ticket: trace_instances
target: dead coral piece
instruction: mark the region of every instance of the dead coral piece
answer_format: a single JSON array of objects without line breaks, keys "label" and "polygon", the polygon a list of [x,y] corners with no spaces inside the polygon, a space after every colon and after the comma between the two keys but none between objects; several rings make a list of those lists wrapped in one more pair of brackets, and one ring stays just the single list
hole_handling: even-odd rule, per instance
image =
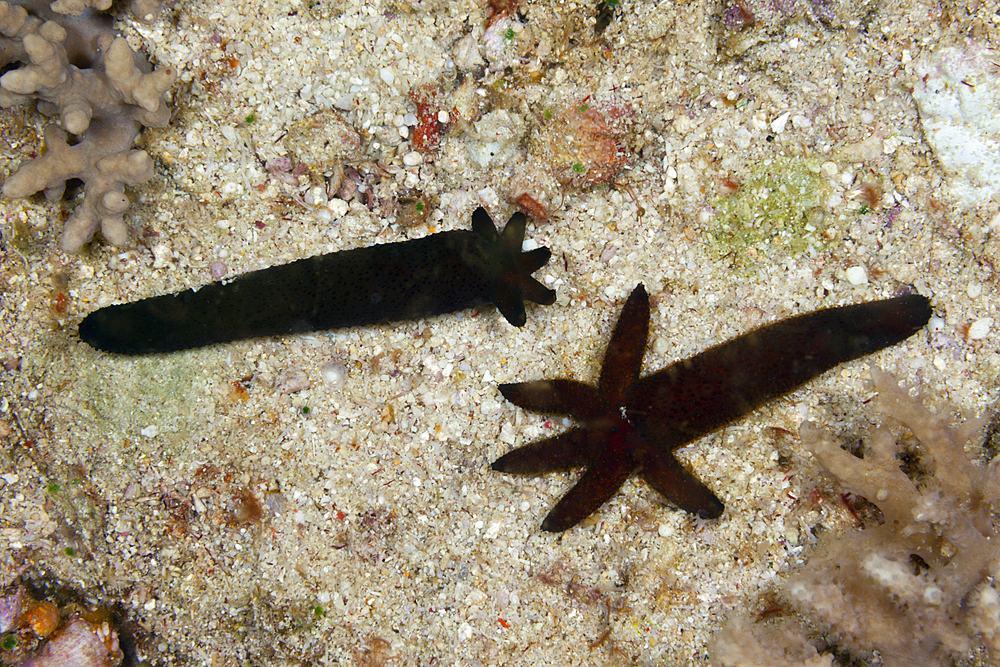
[{"label": "dead coral piece", "polygon": [[530,140],[530,152],[547,164],[554,175],[567,189],[576,190],[613,183],[622,169],[631,163],[633,154],[624,141],[626,130],[625,126],[632,115],[632,110],[618,103],[609,103],[599,107],[591,105],[586,99],[574,107],[561,112],[545,111],[537,132]]},{"label": "dead coral piece", "polygon": [[739,56],[754,46],[767,41],[769,36],[778,34],[786,24],[802,19],[834,29],[855,28],[879,8],[879,0],[723,0],[720,25],[723,31],[723,50],[730,56]]},{"label": "dead coral piece", "polygon": [[24,663],[24,667],[60,667],[68,665],[79,667],[115,667],[121,664],[124,657],[120,648],[117,634],[106,621],[94,623],[79,618],[74,620],[54,638],[46,643],[39,655]]},{"label": "dead coral piece", "polygon": [[[128,231],[122,216],[129,203],[123,188],[149,180],[154,173],[151,158],[143,151],[131,149],[141,127],[165,126],[171,113],[163,97],[177,76],[173,67],[153,71],[144,57],[132,51],[124,38],[115,36],[92,16],[62,20],[55,14],[37,8],[52,20],[44,20],[24,8],[36,9],[34,4],[18,5],[0,2],[0,66],[22,65],[0,76],[0,106],[11,106],[36,100],[39,113],[58,119],[63,129],[51,122],[44,130],[46,154],[25,164],[3,184],[3,195],[20,198],[43,190],[50,200],[62,197],[67,179],[78,178],[85,183],[83,200],[66,223],[60,245],[66,253],[76,253],[99,228],[107,241],[118,246],[128,241]],[[70,63],[84,61],[91,66],[82,68]]]},{"label": "dead coral piece", "polygon": [[117,630],[110,624],[108,612],[100,609],[88,610],[75,602],[64,606],[62,610],[51,600],[35,600],[21,581],[15,581],[0,590],[0,630],[4,635],[3,653],[0,657],[0,664],[9,665],[16,664],[25,667],[116,667],[125,658],[120,648]]},{"label": "dead coral piece", "polygon": [[1000,481],[997,476],[1000,456],[985,467],[976,466],[965,453],[965,447],[982,429],[983,420],[970,420],[956,428],[949,425],[946,413],[932,413],[897,384],[891,374],[872,369],[878,396],[874,407],[908,427],[922,445],[935,473],[918,486],[899,469],[897,442],[885,425],[875,430],[870,453],[862,460],[844,450],[833,436],[810,422],[800,428],[803,444],[846,488],[876,504],[886,517],[884,523],[840,538],[823,540],[813,557],[787,580],[786,598],[850,649],[861,654],[879,650],[886,666],[923,665],[951,665],[951,658],[966,655],[976,645],[984,644],[995,661],[1000,655],[1000,594],[991,577],[1000,573],[1000,551],[992,512],[1000,500]]},{"label": "dead coral piece", "polygon": [[709,645],[712,664],[716,667],[832,667],[834,658],[829,655],[819,655],[815,647],[808,643],[800,631],[782,625],[772,626],[751,623],[748,619],[736,618],[727,623]]},{"label": "dead coral piece", "polygon": [[285,148],[294,155],[299,162],[320,173],[327,175],[332,174],[343,161],[356,162],[362,158],[360,135],[333,108],[318,112],[297,123],[288,129],[283,141]]}]

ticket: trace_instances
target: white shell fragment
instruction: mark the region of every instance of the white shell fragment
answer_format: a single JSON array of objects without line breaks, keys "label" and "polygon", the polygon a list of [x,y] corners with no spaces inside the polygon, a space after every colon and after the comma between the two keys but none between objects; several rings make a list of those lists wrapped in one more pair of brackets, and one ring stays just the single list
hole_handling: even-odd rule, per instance
[{"label": "white shell fragment", "polygon": [[980,340],[988,336],[994,322],[994,318],[982,318],[973,322],[968,329],[968,338],[971,340]]},{"label": "white shell fragment", "polygon": [[275,380],[275,389],[279,392],[285,394],[289,394],[304,390],[309,388],[310,384],[307,374],[302,369],[286,369],[279,374]]}]

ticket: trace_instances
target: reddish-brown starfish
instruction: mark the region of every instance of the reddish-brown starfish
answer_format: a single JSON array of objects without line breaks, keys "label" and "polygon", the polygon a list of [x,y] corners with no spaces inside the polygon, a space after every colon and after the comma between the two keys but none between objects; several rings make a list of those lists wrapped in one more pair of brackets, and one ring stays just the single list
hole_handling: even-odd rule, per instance
[{"label": "reddish-brown starfish", "polygon": [[544,519],[542,529],[559,532],[574,526],[611,498],[630,475],[637,474],[675,506],[711,519],[720,516],[725,505],[677,461],[673,451],[738,419],[771,400],[789,392],[832,367],[902,341],[922,328],[933,314],[928,298],[914,294],[885,300],[820,310],[767,325],[647,376],[639,378],[648,335],[650,299],[641,283],[628,298],[610,341],[596,388],[575,380],[563,379],[499,385],[505,398],[526,410],[572,416],[581,424],[561,434],[517,448],[494,462],[491,469],[505,473],[534,475],[586,466],[586,472]]}]

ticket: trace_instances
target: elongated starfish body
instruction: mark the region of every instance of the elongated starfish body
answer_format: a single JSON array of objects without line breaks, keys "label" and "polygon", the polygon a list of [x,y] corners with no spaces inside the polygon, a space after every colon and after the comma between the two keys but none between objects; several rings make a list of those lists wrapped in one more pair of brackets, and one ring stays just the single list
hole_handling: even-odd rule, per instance
[{"label": "elongated starfish body", "polygon": [[493,463],[492,469],[503,473],[535,475],[586,466],[586,471],[543,521],[543,530],[561,532],[579,523],[613,496],[631,475],[638,474],[665,498],[682,509],[715,519],[725,509],[722,502],[676,460],[673,451],[742,417],[766,403],[793,390],[832,367],[905,340],[925,325],[933,312],[927,297],[915,295],[815,311],[767,325],[640,378],[649,325],[649,297],[640,283],[627,300],[610,341],[596,388],[575,380],[561,379],[499,385],[500,392],[510,401],[527,410],[571,416],[581,424],[559,435],[514,449]]},{"label": "elongated starfish body", "polygon": [[519,327],[526,323],[525,300],[550,306],[555,300],[555,293],[530,276],[544,265],[552,254],[545,246],[522,253],[526,221],[524,214],[515,213],[499,235],[488,213],[480,207],[472,215],[472,229],[443,232],[415,240],[377,245],[312,257],[244,274],[230,281],[213,283],[199,288],[108,307],[92,312],[79,325],[80,338],[96,349],[119,354],[140,354],[170,352],[241,339],[382,323],[439,315],[493,303],[510,323]]}]

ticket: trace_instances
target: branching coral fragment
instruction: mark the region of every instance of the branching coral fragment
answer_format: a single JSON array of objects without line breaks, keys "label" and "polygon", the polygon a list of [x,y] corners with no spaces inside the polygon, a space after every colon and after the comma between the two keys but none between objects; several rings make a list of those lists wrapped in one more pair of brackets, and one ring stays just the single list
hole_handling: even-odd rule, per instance
[{"label": "branching coral fragment", "polygon": [[45,155],[24,164],[2,186],[5,197],[23,197],[42,190],[51,201],[62,197],[67,179],[78,178],[85,183],[83,200],[66,223],[60,243],[63,252],[75,253],[99,230],[108,242],[118,246],[129,241],[123,214],[129,204],[123,188],[146,181],[154,174],[151,158],[143,151],[131,149],[141,127],[165,126],[171,114],[163,97],[177,76],[173,67],[154,71],[144,57],[132,51],[124,38],[116,36],[94,16],[85,14],[77,18],[60,17],[38,2],[0,3],[0,66],[22,65],[0,76],[0,106],[11,106],[36,100],[39,113],[60,120],[44,127]]},{"label": "branching coral fragment", "polygon": [[949,665],[952,657],[967,654],[976,643],[983,642],[995,660],[1000,654],[1000,598],[992,578],[998,568],[1000,553],[993,511],[1000,498],[997,476],[998,458],[985,467],[976,467],[965,453],[965,446],[982,428],[983,420],[969,420],[957,428],[949,425],[946,413],[933,413],[912,397],[886,372],[872,369],[878,396],[874,407],[909,427],[933,464],[934,476],[919,486],[900,470],[896,442],[886,426],[876,429],[869,455],[862,460],[844,451],[832,435],[809,422],[800,429],[803,444],[848,490],[865,496],[882,510],[886,522],[836,540],[826,540],[807,564],[788,579],[787,598],[859,654],[878,649],[886,665]]}]

